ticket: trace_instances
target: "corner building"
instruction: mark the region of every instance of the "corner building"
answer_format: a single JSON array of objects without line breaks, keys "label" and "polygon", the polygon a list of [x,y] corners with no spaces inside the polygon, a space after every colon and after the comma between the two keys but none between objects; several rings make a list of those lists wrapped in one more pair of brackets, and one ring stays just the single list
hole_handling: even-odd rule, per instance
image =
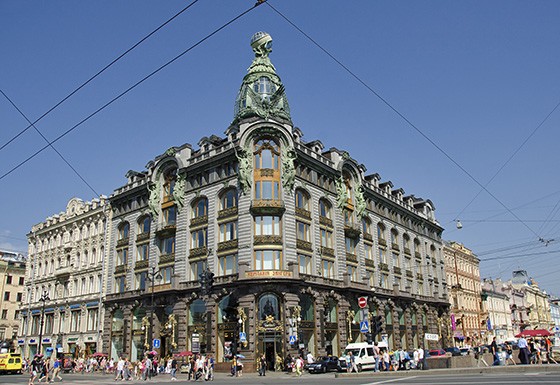
[{"label": "corner building", "polygon": [[[228,369],[232,351],[245,355],[245,370],[253,370],[257,355],[265,354],[271,369],[276,357],[310,351],[313,355],[339,354],[349,342],[365,341],[365,333],[360,333],[360,322],[382,315],[384,330],[376,339],[385,338],[391,348],[435,347],[448,344],[450,325],[440,227],[435,220],[433,203],[393,188],[392,182],[381,182],[378,174],[365,175],[365,167],[337,148],[325,149],[319,140],[304,143],[302,130],[293,126],[284,87],[269,58],[271,37],[259,31],[250,41],[255,55],[235,102],[235,115],[223,138],[214,135],[200,139],[197,150],[188,144],[172,148],[148,163],[145,172],[128,172],[128,183],[110,195],[113,217],[108,266],[109,286],[106,298],[104,349],[114,356],[124,351],[134,362],[148,349],[152,349],[152,337],[161,341],[160,354],[188,350],[214,353],[218,369]],[[215,275],[210,292],[201,291],[200,275],[208,268]],[[424,344],[424,333],[437,334],[444,339]],[[367,296],[367,309],[359,309],[357,298]]]}]

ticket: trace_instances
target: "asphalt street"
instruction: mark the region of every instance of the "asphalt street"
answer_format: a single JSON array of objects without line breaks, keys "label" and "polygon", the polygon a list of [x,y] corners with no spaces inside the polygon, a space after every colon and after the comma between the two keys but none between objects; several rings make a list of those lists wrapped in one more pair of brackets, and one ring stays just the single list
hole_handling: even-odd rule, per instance
[{"label": "asphalt street", "polygon": [[[245,374],[241,377],[234,378],[222,373],[218,373],[213,384],[219,385],[224,384],[292,384],[296,383],[313,384],[319,384],[372,385],[384,384],[405,385],[411,384],[420,385],[426,384],[463,385],[489,385],[560,384],[560,370],[554,371],[549,371],[535,367],[528,371],[522,372],[493,371],[453,370],[449,375],[447,370],[435,370],[428,372],[387,373],[377,374],[370,372],[364,372],[357,375],[347,375],[335,377],[334,373],[326,374],[304,374],[301,378],[291,374],[269,372],[266,377],[261,377],[256,374]],[[67,374],[63,376],[63,384],[91,385],[115,384],[113,377],[108,375],[94,374]],[[0,384],[26,384],[29,379],[28,375],[0,375]],[[159,375],[148,382],[155,384],[171,383],[170,375]],[[188,383],[186,375],[178,375],[178,380],[172,383]],[[143,383],[145,381],[130,381]],[[196,382],[205,382],[201,380]]]}]

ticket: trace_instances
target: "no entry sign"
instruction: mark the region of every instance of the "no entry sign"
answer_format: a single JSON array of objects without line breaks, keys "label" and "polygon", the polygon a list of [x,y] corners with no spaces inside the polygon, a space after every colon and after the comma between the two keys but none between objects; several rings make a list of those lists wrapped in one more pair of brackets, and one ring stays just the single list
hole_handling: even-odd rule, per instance
[{"label": "no entry sign", "polygon": [[361,309],[362,307],[362,309],[367,307],[367,297],[359,297],[358,300],[358,304]]}]

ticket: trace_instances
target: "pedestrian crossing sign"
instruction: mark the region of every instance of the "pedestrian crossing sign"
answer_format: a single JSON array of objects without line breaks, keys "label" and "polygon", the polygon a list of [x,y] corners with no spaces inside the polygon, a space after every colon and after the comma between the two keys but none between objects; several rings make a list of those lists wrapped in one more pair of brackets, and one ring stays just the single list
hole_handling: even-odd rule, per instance
[{"label": "pedestrian crossing sign", "polygon": [[291,335],[289,339],[289,343],[292,345],[296,343],[296,337],[293,335]]},{"label": "pedestrian crossing sign", "polygon": [[239,338],[241,342],[245,342],[247,341],[246,334],[245,332],[240,332]]},{"label": "pedestrian crossing sign", "polygon": [[363,333],[368,333],[369,331],[369,326],[368,321],[365,320],[360,322],[360,332]]}]

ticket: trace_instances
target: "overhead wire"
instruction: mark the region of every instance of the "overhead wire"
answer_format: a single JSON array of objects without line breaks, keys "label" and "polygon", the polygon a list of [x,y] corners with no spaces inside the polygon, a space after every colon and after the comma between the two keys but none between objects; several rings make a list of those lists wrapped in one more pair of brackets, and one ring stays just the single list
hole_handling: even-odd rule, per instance
[{"label": "overhead wire", "polygon": [[129,53],[176,18],[187,10],[200,0],[193,0],[193,1],[159,26],[141,39],[106,65],[96,73],[49,109],[33,122],[29,122],[28,126],[2,145],[0,147],[0,151],[3,149],[36,124],[53,111],[88,84]]},{"label": "overhead wire", "polygon": [[474,182],[491,196],[497,202],[513,216],[521,224],[538,238],[542,238],[529,225],[525,223],[507,206],[496,196],[490,191],[476,178],[432,139],[413,123],[402,113],[387,100],[376,91],[357,75],[349,68],[309,35],[282,13],[269,3],[265,3],[283,19],[292,26],[341,67],[356,80],[380,100],[384,104],[405,122],[425,139]]},{"label": "overhead wire", "polygon": [[30,120],[23,112],[5,92],[0,88],[0,92],[19,113],[35,130],[44,140],[47,144],[63,161],[78,177],[95,195],[99,197],[100,195],[82,175],[78,171],[60,152],[53,144],[49,143],[49,141],[41,131],[37,128],[35,124],[30,121]]},{"label": "overhead wire", "polygon": [[216,34],[265,2],[267,0],[263,0],[256,3],[251,7],[233,18],[185,50],[150,73],[116,96],[83,119],[71,127],[34,153],[0,176],[0,181],[32,159],[47,148],[51,144],[55,143],[77,128],[97,114],[113,103],[162,70]]}]

